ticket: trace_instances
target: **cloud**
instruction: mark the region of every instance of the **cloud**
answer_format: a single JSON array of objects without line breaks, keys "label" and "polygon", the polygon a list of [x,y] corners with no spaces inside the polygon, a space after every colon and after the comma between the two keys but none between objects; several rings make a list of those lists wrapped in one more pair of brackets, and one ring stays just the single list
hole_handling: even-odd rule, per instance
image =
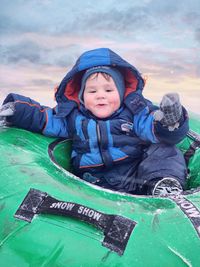
[{"label": "cloud", "polygon": [[40,62],[41,47],[39,47],[36,43],[28,41],[24,41],[17,44],[5,46],[0,50],[2,61],[2,63],[18,63],[20,62],[27,61],[31,63],[36,63]]},{"label": "cloud", "polygon": [[53,82],[52,80],[48,79],[34,79],[30,81],[30,82],[34,87],[39,89],[40,88],[46,86],[44,87],[50,86],[48,87],[52,86]]},{"label": "cloud", "polygon": [[118,36],[130,36],[134,37],[134,34],[139,31],[144,31],[150,28],[156,28],[151,16],[145,12],[147,11],[143,8],[137,8],[131,7],[126,10],[120,10],[114,7],[112,11],[108,10],[103,11],[100,13],[97,11],[92,12],[88,17],[82,17],[79,23],[79,28],[82,29],[91,30],[95,31],[95,34],[108,33],[112,34],[113,38],[115,33],[117,37]]},{"label": "cloud", "polygon": [[56,35],[66,33],[72,34],[74,33],[81,34],[83,33],[90,34],[93,29],[92,35],[96,35],[108,32],[119,33],[119,29],[121,35],[127,34],[127,31],[136,32],[140,30],[147,30],[147,27],[155,29],[160,27],[160,19],[169,23],[169,18],[173,21],[173,16],[176,17],[185,10],[184,6],[186,5],[188,10],[193,10],[192,6],[198,9],[199,5],[197,0],[193,0],[189,6],[187,0],[178,0],[175,2],[171,0],[167,1],[161,1],[157,0],[151,1],[133,1],[129,0],[122,3],[116,0],[103,0],[94,4],[91,0],[86,2],[78,0],[72,1],[64,1],[60,0],[54,1],[43,1],[35,0],[29,1],[19,0],[7,2],[6,0],[2,0],[1,21],[1,32],[5,33],[24,32],[44,32]]},{"label": "cloud", "polygon": [[[0,31],[1,35],[13,35],[27,33],[36,33],[54,36],[58,38],[64,35],[73,37],[75,36],[86,37],[90,36],[109,39],[121,42],[123,39],[135,41],[141,40],[148,41],[160,41],[164,38],[166,40],[170,38],[173,39],[179,36],[180,40],[188,34],[186,32],[189,26],[193,34],[192,38],[196,38],[196,29],[200,22],[198,18],[200,8],[200,4],[199,0],[193,0],[188,4],[188,0],[175,0],[162,1],[158,0],[148,1],[144,0],[138,1],[127,0],[122,3],[117,0],[102,0],[94,4],[93,0],[83,1],[79,0],[69,1],[58,0],[47,1],[31,0],[27,1],[23,0],[17,0],[8,2],[5,0],[1,0],[0,23]],[[167,35],[169,32],[173,33],[171,36]],[[164,43],[167,45],[168,41]],[[196,22],[194,19],[196,16]]]},{"label": "cloud", "polygon": [[24,39],[23,41],[17,42],[14,44],[5,44],[0,47],[0,52],[1,64],[26,64],[47,65],[51,65],[55,66],[64,67],[71,66],[75,62],[74,55],[79,46],[71,44],[72,45],[55,47],[48,48],[41,44],[40,45],[36,42]]},{"label": "cloud", "polygon": [[197,28],[195,32],[195,36],[196,40],[200,43],[200,28]]},{"label": "cloud", "polygon": [[[28,1],[22,0],[11,1],[1,0],[2,6],[0,13],[2,42],[0,49],[1,63],[5,64],[28,64],[44,66],[47,65],[69,68],[74,64],[78,56],[85,50],[108,45],[111,49],[115,49],[121,54],[127,54],[132,55],[127,59],[132,62],[134,58],[138,59],[138,65],[143,67],[148,72],[158,73],[158,69],[151,68],[151,66],[161,66],[160,71],[163,75],[171,72],[182,75],[188,72],[187,66],[194,65],[199,67],[197,60],[197,51],[194,50],[195,42],[199,44],[200,40],[200,0],[192,0],[189,4],[187,0],[170,0],[166,1],[154,0],[129,0],[122,2],[115,0],[103,0],[94,4],[94,1],[90,0],[84,2],[80,0],[69,1],[57,0],[47,1],[32,0]],[[93,41],[96,37],[96,43]]]}]

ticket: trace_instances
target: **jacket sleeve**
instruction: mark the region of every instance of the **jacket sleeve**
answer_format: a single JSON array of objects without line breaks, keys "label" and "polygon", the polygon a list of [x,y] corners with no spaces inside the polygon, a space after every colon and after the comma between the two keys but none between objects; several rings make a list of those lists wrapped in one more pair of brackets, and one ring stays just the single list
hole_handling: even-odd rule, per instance
[{"label": "jacket sleeve", "polygon": [[184,139],[189,129],[189,127],[187,111],[183,108],[183,117],[180,123],[180,124],[179,128],[174,130],[175,131],[169,131],[168,128],[164,127],[161,123],[154,120],[154,111],[150,112],[148,107],[146,107],[134,116],[134,128],[136,133],[141,139],[145,141],[149,141],[153,143],[161,143],[161,142],[169,144],[175,144],[179,143],[182,139]]},{"label": "jacket sleeve", "polygon": [[43,134],[49,136],[64,137],[68,137],[67,123],[66,119],[57,118],[54,114],[54,110],[48,107],[40,105],[39,103],[27,97],[21,95],[15,94],[9,94],[4,101],[3,104],[10,102],[15,102],[15,111],[13,116],[7,117],[8,122],[9,122],[14,126],[34,132],[42,133]]},{"label": "jacket sleeve", "polygon": [[154,129],[154,117],[152,112],[151,114],[147,105],[145,108],[144,108],[139,112],[134,115],[134,128],[135,132],[138,136],[140,138],[145,141],[147,141],[153,143],[159,143],[159,140],[155,134]]}]

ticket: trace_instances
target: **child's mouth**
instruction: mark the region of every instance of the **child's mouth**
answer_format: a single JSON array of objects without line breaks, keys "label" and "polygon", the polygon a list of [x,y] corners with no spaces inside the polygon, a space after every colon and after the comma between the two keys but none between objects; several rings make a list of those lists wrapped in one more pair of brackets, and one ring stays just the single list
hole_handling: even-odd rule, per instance
[{"label": "child's mouth", "polygon": [[97,104],[97,106],[102,107],[106,105],[107,104]]}]

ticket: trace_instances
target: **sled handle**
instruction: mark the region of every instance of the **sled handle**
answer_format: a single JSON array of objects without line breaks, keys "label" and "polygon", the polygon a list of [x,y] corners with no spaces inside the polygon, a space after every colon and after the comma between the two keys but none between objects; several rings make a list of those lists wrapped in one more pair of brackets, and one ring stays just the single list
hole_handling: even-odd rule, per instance
[{"label": "sled handle", "polygon": [[118,215],[105,214],[89,207],[76,203],[57,200],[46,193],[36,189],[30,189],[14,216],[16,218],[30,222],[31,222],[35,215],[40,214],[48,214],[59,215],[69,217],[83,221],[90,224],[103,231],[105,237],[102,243],[102,245],[117,253],[121,256],[124,252],[129,239],[131,234],[133,230],[136,225],[136,222],[128,218]]}]

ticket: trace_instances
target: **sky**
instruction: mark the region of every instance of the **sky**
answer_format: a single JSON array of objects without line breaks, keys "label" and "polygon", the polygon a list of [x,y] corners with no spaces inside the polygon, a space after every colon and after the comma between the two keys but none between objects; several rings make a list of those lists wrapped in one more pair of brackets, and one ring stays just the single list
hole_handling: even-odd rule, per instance
[{"label": "sky", "polygon": [[114,0],[103,0],[99,1],[85,0],[15,0],[11,1],[0,0],[0,82],[1,86],[0,93],[0,104],[8,93],[12,92],[28,96],[46,105],[55,106],[54,97],[54,89],[61,81],[80,55],[85,51],[101,47],[108,47],[135,66],[147,79],[146,85],[144,89],[144,95],[154,102],[159,103],[165,93],[172,92],[178,92],[184,106],[190,111],[200,114],[199,104],[200,100],[200,0],[128,0],[124,1]]}]

